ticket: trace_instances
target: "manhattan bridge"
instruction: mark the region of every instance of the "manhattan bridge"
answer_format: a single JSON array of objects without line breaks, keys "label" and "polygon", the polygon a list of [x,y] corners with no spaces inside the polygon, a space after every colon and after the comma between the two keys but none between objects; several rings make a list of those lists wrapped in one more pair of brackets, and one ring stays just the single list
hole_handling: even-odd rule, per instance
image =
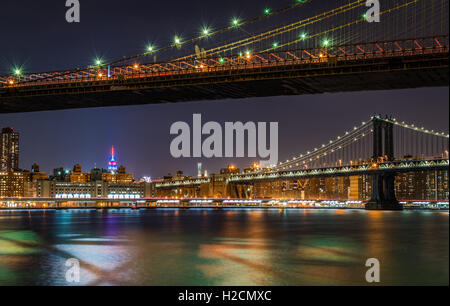
[{"label": "manhattan bridge", "polygon": [[[98,58],[88,67],[60,71],[29,73],[17,68],[9,75],[0,76],[0,113],[7,113],[112,106],[290,95],[448,86],[449,76],[448,0],[402,0],[384,1],[379,15],[380,23],[368,22],[366,0],[319,1],[298,0],[289,7],[264,10],[263,14],[247,19],[233,18],[226,26],[215,28],[203,26],[199,34],[187,38],[177,35],[165,46],[148,45],[145,52],[110,61]],[[403,173],[441,171],[446,173],[447,183],[446,198],[448,202],[448,134],[434,131],[392,118],[375,115],[367,121],[329,142],[268,169],[259,169],[250,173],[229,176],[226,180],[227,195],[246,199],[248,187],[259,182],[320,177],[359,176],[370,177],[371,193],[366,209],[401,209],[395,190],[396,176]],[[156,188],[161,190],[198,189],[200,185],[211,183],[211,177],[157,183]]]}]

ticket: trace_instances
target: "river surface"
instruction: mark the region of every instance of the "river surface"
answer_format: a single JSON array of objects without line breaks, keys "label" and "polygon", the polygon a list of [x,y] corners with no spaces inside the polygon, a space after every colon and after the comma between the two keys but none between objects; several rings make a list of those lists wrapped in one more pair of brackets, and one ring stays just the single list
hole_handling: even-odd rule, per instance
[{"label": "river surface", "polygon": [[[238,285],[368,285],[365,278],[367,258],[377,258],[381,266],[381,285],[449,285],[449,213],[420,211],[388,212],[370,212],[358,210],[197,210],[157,209],[153,210],[138,210],[0,211],[0,285]],[[70,258],[78,259],[81,268],[80,283],[67,283],[66,274],[73,275],[73,261],[65,262]]]}]

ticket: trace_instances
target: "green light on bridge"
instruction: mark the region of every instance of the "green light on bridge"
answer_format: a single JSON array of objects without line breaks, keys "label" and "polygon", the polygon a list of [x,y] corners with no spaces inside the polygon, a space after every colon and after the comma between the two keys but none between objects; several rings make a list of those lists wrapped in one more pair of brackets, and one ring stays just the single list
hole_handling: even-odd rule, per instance
[{"label": "green light on bridge", "polygon": [[94,62],[96,66],[101,66],[103,62],[101,58],[96,58]]},{"label": "green light on bridge", "polygon": [[20,68],[17,67],[13,69],[13,72],[15,76],[21,76],[22,74],[23,73],[21,68]]},{"label": "green light on bridge", "polygon": [[234,17],[231,22],[232,24],[232,26],[238,26],[240,23],[240,19],[236,17]]},{"label": "green light on bridge", "polygon": [[207,36],[211,34],[211,31],[209,27],[205,26],[203,26],[201,30],[201,33],[203,36]]}]

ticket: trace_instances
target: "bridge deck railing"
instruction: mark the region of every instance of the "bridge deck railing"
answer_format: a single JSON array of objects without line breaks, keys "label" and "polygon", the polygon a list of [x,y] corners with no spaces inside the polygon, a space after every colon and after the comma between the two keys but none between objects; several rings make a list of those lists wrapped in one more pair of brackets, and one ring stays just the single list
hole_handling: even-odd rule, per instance
[{"label": "bridge deck railing", "polygon": [[137,64],[124,66],[92,68],[80,71],[64,71],[24,75],[20,77],[10,77],[6,76],[0,77],[0,83],[2,87],[45,86],[50,85],[82,83],[91,82],[97,84],[113,84],[136,80],[136,81],[157,78],[171,77],[179,75],[193,75],[205,73],[234,72],[238,73],[246,70],[281,67],[302,65],[335,64],[355,61],[385,58],[415,56],[448,53],[449,49],[448,35],[439,37],[385,42],[379,42],[337,46],[326,48],[302,49],[283,51],[278,51],[250,54],[245,54],[228,57],[201,58],[181,61],[147,64]]}]

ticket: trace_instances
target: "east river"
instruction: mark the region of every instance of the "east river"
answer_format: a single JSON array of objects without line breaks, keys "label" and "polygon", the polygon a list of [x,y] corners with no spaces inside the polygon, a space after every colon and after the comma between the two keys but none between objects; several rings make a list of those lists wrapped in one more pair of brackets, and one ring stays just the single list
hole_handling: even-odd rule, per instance
[{"label": "east river", "polygon": [[[176,209],[126,210],[78,210],[0,211],[0,285],[229,285],[372,285],[366,282],[366,259],[375,258],[380,262],[381,285],[449,285],[449,213],[428,211],[370,212],[359,210],[251,210],[207,210],[180,210]],[[80,283],[68,282],[66,276],[72,267],[68,259],[75,259],[80,265]]]}]

